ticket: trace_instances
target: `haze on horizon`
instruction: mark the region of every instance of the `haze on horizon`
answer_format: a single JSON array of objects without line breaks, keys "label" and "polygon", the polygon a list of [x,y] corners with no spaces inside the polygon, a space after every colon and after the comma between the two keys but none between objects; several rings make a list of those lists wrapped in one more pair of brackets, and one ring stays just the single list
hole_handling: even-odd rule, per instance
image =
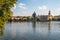
[{"label": "haze on horizon", "polygon": [[60,0],[18,0],[17,4],[12,8],[12,10],[14,14],[14,16],[31,16],[33,13],[35,11],[37,15],[47,15],[50,9],[52,15],[60,15]]}]

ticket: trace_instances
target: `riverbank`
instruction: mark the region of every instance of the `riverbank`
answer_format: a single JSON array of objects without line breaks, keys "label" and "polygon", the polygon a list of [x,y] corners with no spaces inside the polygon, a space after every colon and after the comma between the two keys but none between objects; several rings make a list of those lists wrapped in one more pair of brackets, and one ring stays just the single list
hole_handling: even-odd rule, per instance
[{"label": "riverbank", "polygon": [[42,21],[44,20],[40,21],[30,21],[24,20],[26,21],[21,20],[23,21],[19,21],[15,20],[17,21],[12,20],[7,22],[45,22],[56,21],[60,21],[60,20],[48,20]]}]

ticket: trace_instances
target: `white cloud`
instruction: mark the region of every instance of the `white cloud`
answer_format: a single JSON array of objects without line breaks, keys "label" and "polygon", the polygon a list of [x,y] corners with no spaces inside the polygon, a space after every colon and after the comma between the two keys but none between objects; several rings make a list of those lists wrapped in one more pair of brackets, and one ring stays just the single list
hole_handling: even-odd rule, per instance
[{"label": "white cloud", "polygon": [[60,8],[57,8],[57,11],[60,11]]},{"label": "white cloud", "polygon": [[41,10],[46,10],[47,8],[47,6],[39,6],[38,9]]},{"label": "white cloud", "polygon": [[27,4],[21,3],[18,5],[25,6]]},{"label": "white cloud", "polygon": [[26,4],[22,3],[20,3],[19,6],[21,9],[27,9],[26,6]]}]

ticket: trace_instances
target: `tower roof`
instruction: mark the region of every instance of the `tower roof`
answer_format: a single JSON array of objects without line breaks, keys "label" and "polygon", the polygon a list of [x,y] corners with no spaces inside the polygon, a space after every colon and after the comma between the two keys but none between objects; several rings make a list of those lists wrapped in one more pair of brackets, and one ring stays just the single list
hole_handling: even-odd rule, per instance
[{"label": "tower roof", "polygon": [[51,13],[50,9],[48,14],[50,15]]},{"label": "tower roof", "polygon": [[35,10],[33,14],[36,14]]},{"label": "tower roof", "polygon": [[33,12],[32,16],[36,16],[36,12],[34,10],[34,14]]}]

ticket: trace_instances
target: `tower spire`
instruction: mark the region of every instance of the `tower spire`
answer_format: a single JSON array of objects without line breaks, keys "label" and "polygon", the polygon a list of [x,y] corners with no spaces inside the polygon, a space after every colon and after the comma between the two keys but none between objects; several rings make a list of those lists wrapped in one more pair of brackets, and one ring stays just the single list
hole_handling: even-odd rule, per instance
[{"label": "tower spire", "polygon": [[51,15],[51,12],[50,9],[48,15]]}]

